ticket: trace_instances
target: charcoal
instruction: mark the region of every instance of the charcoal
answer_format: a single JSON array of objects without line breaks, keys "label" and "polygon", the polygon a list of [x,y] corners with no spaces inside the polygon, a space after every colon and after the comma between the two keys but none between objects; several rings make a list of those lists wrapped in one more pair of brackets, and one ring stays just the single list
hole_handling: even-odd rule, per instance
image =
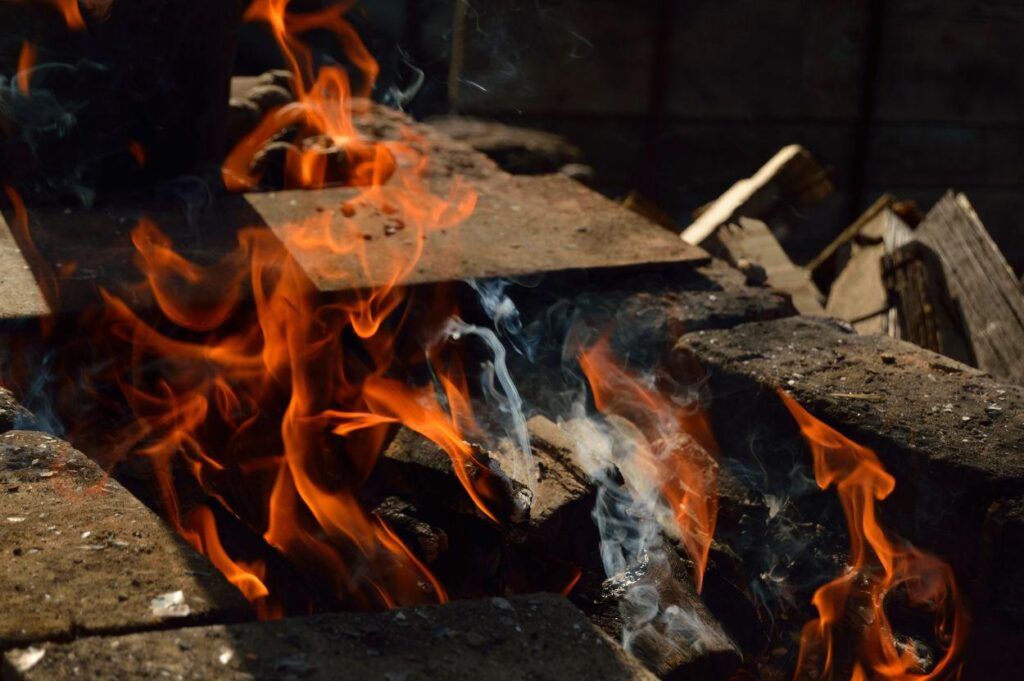
[{"label": "charcoal", "polygon": [[372,512],[383,520],[404,540],[413,547],[419,557],[428,565],[434,563],[440,555],[448,549],[448,538],[444,530],[427,523],[418,517],[418,509],[412,504],[396,496],[388,496]]}]

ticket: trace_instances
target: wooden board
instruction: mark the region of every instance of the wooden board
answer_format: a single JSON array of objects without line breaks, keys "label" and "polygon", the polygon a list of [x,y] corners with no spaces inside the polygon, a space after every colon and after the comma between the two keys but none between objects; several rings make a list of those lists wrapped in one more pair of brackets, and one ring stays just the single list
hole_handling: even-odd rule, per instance
[{"label": "wooden board", "polygon": [[954,302],[959,306],[978,367],[1003,380],[1024,383],[1024,295],[1017,280],[1002,254],[991,238],[965,195],[948,192],[930,211],[917,230],[916,239],[936,253],[942,260],[947,284]]},{"label": "wooden board", "polygon": [[884,284],[891,297],[898,318],[899,334],[902,339],[967,364],[975,365],[970,346],[963,332],[962,315],[958,305],[950,296],[941,261],[935,253],[919,241],[911,241],[887,256],[884,267]]}]

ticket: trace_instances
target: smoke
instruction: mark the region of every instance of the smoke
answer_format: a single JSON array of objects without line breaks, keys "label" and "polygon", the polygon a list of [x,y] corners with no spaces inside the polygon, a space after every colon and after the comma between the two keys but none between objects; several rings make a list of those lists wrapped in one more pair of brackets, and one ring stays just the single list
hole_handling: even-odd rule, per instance
[{"label": "smoke", "polygon": [[458,317],[452,317],[442,331],[445,338],[456,341],[466,336],[475,336],[483,342],[494,358],[482,363],[480,380],[485,401],[496,408],[501,425],[508,440],[514,444],[516,455],[513,459],[512,470],[506,472],[518,480],[527,484],[532,490],[538,478],[536,463],[533,456],[523,408],[523,401],[507,366],[505,348],[493,330],[466,323]]},{"label": "smoke", "polygon": [[531,361],[535,359],[536,348],[542,338],[536,334],[527,334],[524,329],[520,313],[516,305],[507,293],[507,288],[515,282],[510,279],[496,278],[494,279],[469,279],[465,282],[476,292],[479,302],[485,313],[491,320],[498,333],[509,341],[515,351]]},{"label": "smoke", "polygon": [[[469,280],[481,307],[498,331],[532,365],[532,373],[545,375],[540,384],[529,393],[544,397],[549,412],[574,444],[574,458],[597,490],[592,516],[598,531],[600,560],[604,572],[603,599],[619,603],[622,625],[622,642],[633,653],[638,646],[653,643],[661,649],[685,647],[693,651],[719,644],[720,633],[709,628],[697,614],[663,598],[664,585],[674,576],[663,531],[675,521],[661,493],[659,474],[650,468],[650,461],[666,456],[687,436],[676,423],[658,423],[659,437],[653,446],[629,421],[612,417],[604,418],[588,413],[588,391],[576,361],[589,330],[569,304],[557,303],[542,312],[544,324],[535,324],[526,331],[518,308],[508,294],[509,280]],[[482,339],[493,354],[494,362],[484,362],[481,381],[486,399],[509,417],[514,427],[506,431],[522,453],[530,450],[522,400],[505,362],[506,352],[496,332],[454,319],[445,330],[451,339],[472,334]],[[540,372],[534,361],[556,348],[562,371]],[[676,399],[689,405],[694,399],[680,388]],[[495,377],[502,390],[495,389]]]}]

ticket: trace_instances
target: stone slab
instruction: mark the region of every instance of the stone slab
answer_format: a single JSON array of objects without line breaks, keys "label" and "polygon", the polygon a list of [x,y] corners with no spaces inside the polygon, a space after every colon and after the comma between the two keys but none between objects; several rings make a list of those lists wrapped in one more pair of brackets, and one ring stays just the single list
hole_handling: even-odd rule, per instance
[{"label": "stone slab", "polygon": [[37,282],[15,238],[7,221],[0,214],[0,291],[4,292],[0,298],[0,321],[8,321],[46,316],[50,310],[41,288]]},{"label": "stone slab", "polygon": [[249,606],[239,592],[204,558],[178,538],[174,531],[84,455],[53,436],[37,432],[11,431],[0,436],[0,595],[0,649],[45,640],[63,640],[80,635],[134,631],[207,622],[231,621],[250,616]]},{"label": "stone slab", "polygon": [[87,678],[266,680],[288,678],[315,680],[340,679],[383,679],[387,681],[520,679],[547,680],[598,678],[613,681],[651,681],[655,678],[594,627],[572,606],[560,596],[542,594],[505,599],[497,598],[399,610],[377,614],[341,613],[268,622],[191,628],[175,631],[141,633],[115,638],[84,638],[69,644],[43,646],[44,655],[25,671],[16,671],[15,664],[32,659],[22,649],[7,653],[3,678],[25,680],[80,677]]},{"label": "stone slab", "polygon": [[[631,366],[650,369],[669,352],[682,334],[703,329],[725,329],[745,322],[769,320],[797,314],[788,295],[766,287],[747,285],[743,274],[721,261],[715,260],[705,265],[694,267],[669,266],[617,272],[614,278],[600,272],[560,275],[546,278],[540,286],[509,288],[508,295],[519,307],[525,327],[545,339],[540,349],[554,348],[553,357],[536,357],[535,362],[548,362],[553,372],[560,365],[567,325],[590,328],[597,334],[610,333],[613,346],[629,359]],[[526,365],[513,371],[523,393],[534,399],[544,399],[557,375],[550,372],[539,376]],[[537,377],[541,384],[532,390],[528,384]],[[522,364],[517,354],[509,357],[512,364]]]},{"label": "stone slab", "polygon": [[0,387],[0,433],[15,429],[35,430],[37,425],[35,416],[17,401],[13,394],[6,388]]},{"label": "stone slab", "polygon": [[1024,491],[1024,389],[999,383],[984,373],[915,346],[885,337],[856,335],[849,326],[834,320],[797,317],[744,325],[725,331],[705,331],[684,335],[676,349],[683,356],[695,356],[709,377],[712,419],[723,448],[756,448],[761,426],[775,429],[769,438],[790,437],[797,448],[802,447],[794,424],[775,396],[775,389],[784,388],[814,415],[857,442],[876,450],[885,466],[897,479],[896,491],[885,507],[892,509],[890,521],[909,538],[943,554],[969,573],[976,568],[979,529],[992,502]]}]

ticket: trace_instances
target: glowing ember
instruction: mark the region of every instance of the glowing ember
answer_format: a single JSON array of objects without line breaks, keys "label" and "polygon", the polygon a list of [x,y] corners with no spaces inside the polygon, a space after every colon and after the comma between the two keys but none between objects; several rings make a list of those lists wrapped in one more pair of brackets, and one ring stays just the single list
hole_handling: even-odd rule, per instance
[{"label": "glowing ember", "polygon": [[[850,673],[852,679],[935,679],[957,677],[966,630],[966,615],[959,601],[952,569],[941,560],[888,535],[878,522],[875,503],[891,495],[896,481],[887,473],[873,451],[856,444],[812,416],[782,390],[780,396],[797,421],[813,455],[815,480],[822,489],[835,485],[841,501],[852,541],[848,572],[817,590],[813,600],[820,617],[806,625],[802,636],[797,678],[832,678]],[[899,645],[885,609],[886,597],[902,586],[911,603],[933,610],[936,618],[935,635],[946,651],[930,672],[925,672],[912,648]],[[859,611],[850,618],[852,608]]]}]

